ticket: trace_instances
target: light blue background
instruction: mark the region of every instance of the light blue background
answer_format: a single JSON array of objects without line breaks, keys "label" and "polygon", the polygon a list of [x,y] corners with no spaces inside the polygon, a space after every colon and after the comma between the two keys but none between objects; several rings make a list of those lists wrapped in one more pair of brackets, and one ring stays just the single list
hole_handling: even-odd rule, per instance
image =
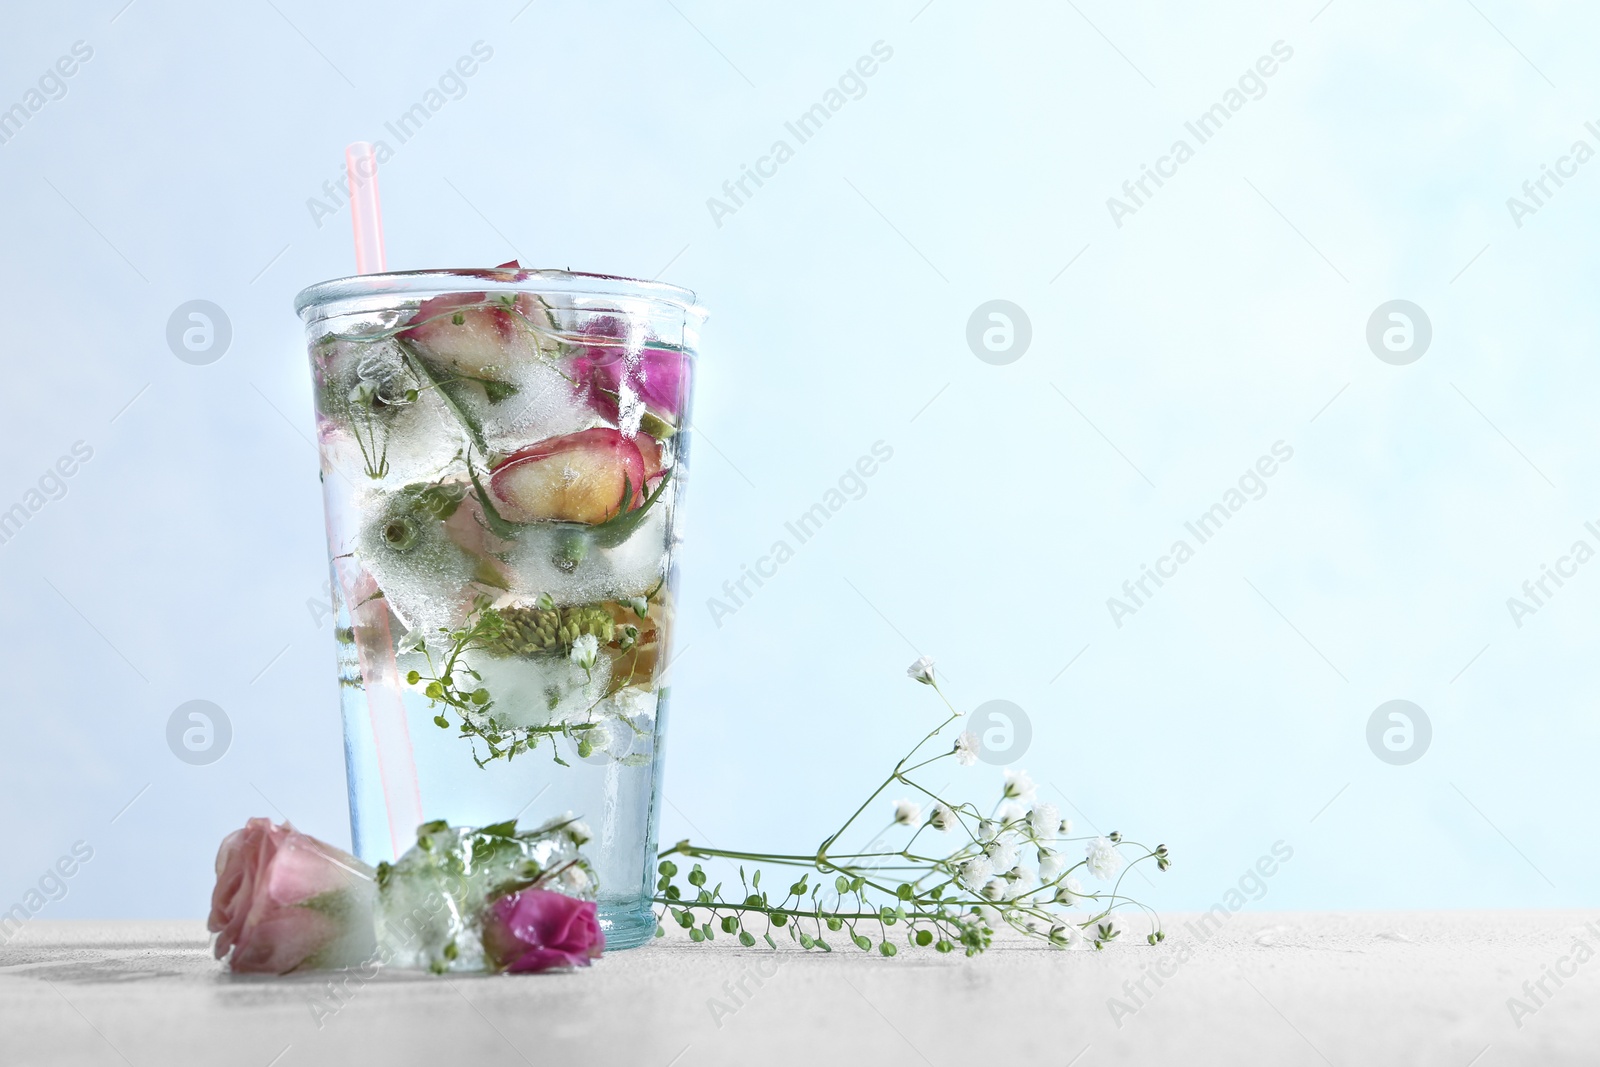
[{"label": "light blue background", "polygon": [[[1027,709],[1035,737],[1022,763],[1081,824],[1170,844],[1177,866],[1132,888],[1166,910],[1210,906],[1279,838],[1295,849],[1260,908],[1571,906],[1592,903],[1598,562],[1517,628],[1505,602],[1597,520],[1594,241],[1600,162],[1591,162],[1518,228],[1504,202],[1600,120],[1596,11],[1573,2],[1231,3],[1225,12],[1143,4],[808,4],[503,2],[449,12],[434,4],[112,2],[12,6],[0,44],[0,106],[10,106],[78,39],[95,54],[0,152],[6,338],[1,509],[81,438],[95,456],[0,552],[7,736],[0,749],[1,911],[81,838],[96,854],[41,917],[203,915],[216,841],[250,815],[269,814],[340,843],[349,839],[329,625],[314,613],[327,573],[296,290],[352,270],[348,212],[316,225],[306,203],[339,169],[346,142],[375,138],[480,39],[494,55],[381,172],[391,268],[525,263],[667,279],[696,289],[708,305],[663,837],[783,851],[814,847],[938,710],[902,671],[919,650],[936,657],[961,708],[1004,697]],[[1136,615],[1115,626],[1105,602],[1281,439],[1294,459]],[[894,459],[736,615],[715,624],[705,604],[880,439]],[[1136,214],[1115,226],[1105,203],[1281,39],[1294,58]],[[894,57],[735,214],[716,224],[706,204],[880,40]],[[189,699],[215,700],[232,718],[232,750],[210,767],[180,764],[163,738],[171,710]],[[1433,722],[1432,748],[1409,767],[1382,764],[1365,744],[1367,716],[1392,697],[1417,701]],[[1418,302],[1433,322],[1432,347],[1410,367],[1380,363],[1364,341],[1368,315],[1394,297]],[[219,363],[182,364],[164,342],[169,313],[196,297],[224,307],[235,337]],[[981,363],[964,341],[972,310],[999,297],[1027,310],[1034,340],[1011,366]],[[999,773],[980,765],[952,788],[990,789]]]}]

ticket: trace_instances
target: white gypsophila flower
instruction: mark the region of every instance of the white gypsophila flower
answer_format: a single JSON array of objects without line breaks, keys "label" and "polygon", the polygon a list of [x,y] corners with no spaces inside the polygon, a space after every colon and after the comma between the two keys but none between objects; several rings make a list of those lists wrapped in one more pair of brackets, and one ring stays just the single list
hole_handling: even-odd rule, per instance
[{"label": "white gypsophila flower", "polygon": [[570,894],[579,894],[585,891],[589,884],[589,878],[586,872],[575,864],[564,869],[559,876],[560,881]]},{"label": "white gypsophila flower", "polygon": [[907,669],[908,676],[913,679],[924,684],[934,685],[934,662],[930,657],[922,656]]},{"label": "white gypsophila flower", "polygon": [[1011,869],[1007,881],[1007,892],[1006,899],[1015,900],[1028,894],[1033,888],[1034,879],[1031,871],[1018,866]]},{"label": "white gypsophila flower", "polygon": [[1068,875],[1061,883],[1056,892],[1054,899],[1056,903],[1069,906],[1083,899],[1087,899],[1087,895],[1081,885],[1074,876]]},{"label": "white gypsophila flower", "polygon": [[1000,837],[988,843],[985,847],[985,854],[996,871],[1007,871],[1016,865],[1018,857],[1018,846],[1008,837]]},{"label": "white gypsophila flower", "polygon": [[1039,839],[1048,840],[1054,838],[1059,831],[1060,820],[1059,811],[1056,805],[1047,802],[1036,805],[1028,817],[1034,836]]},{"label": "white gypsophila flower", "polygon": [[1003,824],[1011,824],[1024,818],[1027,810],[1022,806],[1014,802],[1005,802],[998,807],[996,817]]},{"label": "white gypsophila flower", "polygon": [[978,761],[979,741],[976,735],[970,731],[964,731],[956,738],[953,750],[956,756],[958,764],[962,766],[972,766]]},{"label": "white gypsophila flower", "polygon": [[1055,882],[1061,875],[1066,867],[1066,858],[1058,853],[1041,851],[1039,862],[1039,875],[1041,882],[1047,885]]},{"label": "white gypsophila flower", "polygon": [[987,842],[992,840],[1000,834],[1001,827],[999,823],[991,819],[981,819],[978,825],[977,836],[980,841]]},{"label": "white gypsophila flower", "polygon": [[984,899],[997,902],[1006,899],[1007,893],[1007,884],[1004,880],[997,878],[992,878],[981,888],[981,895]]},{"label": "white gypsophila flower", "polygon": [[936,803],[929,818],[929,824],[937,830],[947,832],[954,828],[958,821],[956,813],[949,807],[942,803]]},{"label": "white gypsophila flower", "polygon": [[908,799],[900,799],[895,802],[894,811],[894,820],[897,824],[908,825],[915,825],[920,821],[921,809],[918,804]]},{"label": "white gypsophila flower", "polygon": [[1058,832],[1060,836],[1065,837],[1070,836],[1073,830],[1073,822],[1068,818],[1062,818],[1059,823]]},{"label": "white gypsophila flower", "polygon": [[966,888],[973,891],[977,891],[990,879],[993,869],[986,856],[978,856],[969,859],[962,863],[958,870],[958,880]]},{"label": "white gypsophila flower", "polygon": [[1110,881],[1122,867],[1123,859],[1115,844],[1105,837],[1096,837],[1089,842],[1085,850],[1087,869],[1102,881]]},{"label": "white gypsophila flower", "polygon": [[575,819],[566,825],[565,830],[574,845],[580,846],[592,839],[592,832],[587,823]]},{"label": "white gypsophila flower", "polygon": [[991,928],[996,928],[1000,926],[1003,920],[1001,910],[985,903],[974,908],[972,912]]},{"label": "white gypsophila flower", "polygon": [[598,660],[599,644],[598,639],[592,634],[586,634],[579,635],[574,641],[570,656],[573,661],[586,671],[592,670]]},{"label": "white gypsophila flower", "polygon": [[1004,772],[1005,776],[1004,796],[1009,799],[1015,799],[1027,803],[1032,803],[1035,797],[1036,787],[1031,778],[1025,770],[1014,770],[1008,769]]},{"label": "white gypsophila flower", "polygon": [[648,618],[649,602],[647,598],[643,596],[637,596],[629,599],[627,602],[633,612],[640,618]]}]

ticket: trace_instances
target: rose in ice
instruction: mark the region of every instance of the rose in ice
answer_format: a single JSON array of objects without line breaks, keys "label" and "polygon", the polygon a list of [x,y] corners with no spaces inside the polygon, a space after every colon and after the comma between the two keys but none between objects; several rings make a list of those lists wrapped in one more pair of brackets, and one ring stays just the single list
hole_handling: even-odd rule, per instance
[{"label": "rose in ice", "polygon": [[590,402],[597,412],[611,420],[630,421],[627,417],[641,406],[674,427],[683,409],[688,383],[689,359],[679,350],[651,345],[630,351],[625,323],[610,317],[599,319],[584,329],[597,343],[585,346],[572,363],[573,380],[589,391]]},{"label": "rose in ice", "polygon": [[500,897],[489,906],[483,920],[483,944],[487,961],[496,969],[513,972],[536,972],[559,968],[585,967],[602,954],[606,940],[598,922],[595,903],[550,890],[531,888]]},{"label": "rose in ice", "polygon": [[376,888],[371,869],[350,854],[294,830],[287,822],[275,826],[266,818],[251,818],[245,827],[230,834],[222,843],[216,861],[217,879],[207,928],[217,935],[213,952],[235,972],[283,974],[298,970],[349,967],[369,959],[375,950],[373,911]]}]

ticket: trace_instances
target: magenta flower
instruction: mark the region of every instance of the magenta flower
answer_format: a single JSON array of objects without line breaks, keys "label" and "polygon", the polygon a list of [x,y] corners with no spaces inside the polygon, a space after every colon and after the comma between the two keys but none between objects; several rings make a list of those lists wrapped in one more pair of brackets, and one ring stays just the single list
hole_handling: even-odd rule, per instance
[{"label": "magenta flower", "polygon": [[495,969],[517,973],[539,972],[556,968],[585,967],[602,954],[605,942],[594,902],[580,900],[555,891],[531,888],[500,897],[489,907],[483,919],[483,943],[487,959]]},{"label": "magenta flower", "polygon": [[[598,413],[613,421],[617,419],[623,383],[650,411],[675,423],[682,411],[687,391],[689,368],[688,358],[681,350],[647,345],[637,352],[629,352],[624,345],[586,345],[573,360],[573,378],[580,388],[589,390],[591,404]],[[614,317],[603,317],[588,325],[584,332],[590,337],[620,340],[626,336],[626,326]]]},{"label": "magenta flower", "polygon": [[375,949],[372,909],[376,892],[371,870],[353,856],[295,830],[287,823],[275,826],[266,818],[255,818],[223,840],[216,861],[217,879],[207,928],[217,935],[213,953],[235,972],[283,974],[298,970],[347,967],[365,962]]}]

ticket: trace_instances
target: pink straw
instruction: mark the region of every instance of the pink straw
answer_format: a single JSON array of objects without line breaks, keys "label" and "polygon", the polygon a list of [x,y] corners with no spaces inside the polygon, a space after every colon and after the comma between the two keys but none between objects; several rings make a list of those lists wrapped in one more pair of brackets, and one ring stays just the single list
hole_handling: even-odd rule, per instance
[{"label": "pink straw", "polygon": [[[407,851],[423,818],[418,775],[408,727],[387,604],[373,578],[346,556],[337,568],[353,628],[376,751],[380,781],[387,813],[394,858]],[[371,143],[356,142],[347,147],[346,154],[358,275],[385,271],[376,161]]]},{"label": "pink straw", "polygon": [[346,148],[347,173],[351,204],[357,274],[383,273],[386,269],[383,241],[381,213],[377,182],[377,164],[372,143],[354,142]]}]

